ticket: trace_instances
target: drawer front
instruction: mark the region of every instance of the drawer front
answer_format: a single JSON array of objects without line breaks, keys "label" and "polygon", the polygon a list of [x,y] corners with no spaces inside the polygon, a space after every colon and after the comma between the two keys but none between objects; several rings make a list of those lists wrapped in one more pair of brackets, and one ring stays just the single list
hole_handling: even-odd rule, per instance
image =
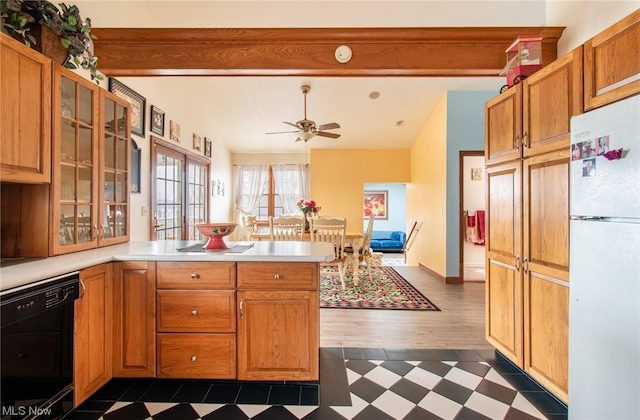
[{"label": "drawer front", "polygon": [[238,289],[284,290],[318,290],[319,286],[319,278],[318,263],[279,263],[239,262],[237,266],[238,278]]},{"label": "drawer front", "polygon": [[235,288],[235,262],[157,262],[157,288],[162,289],[231,289]]},{"label": "drawer front", "polygon": [[234,334],[165,334],[157,334],[158,361],[157,378],[220,379],[236,379],[236,339]]},{"label": "drawer front", "polygon": [[166,290],[158,290],[157,295],[157,332],[235,332],[236,325],[235,318],[235,291],[229,290],[216,291]]}]

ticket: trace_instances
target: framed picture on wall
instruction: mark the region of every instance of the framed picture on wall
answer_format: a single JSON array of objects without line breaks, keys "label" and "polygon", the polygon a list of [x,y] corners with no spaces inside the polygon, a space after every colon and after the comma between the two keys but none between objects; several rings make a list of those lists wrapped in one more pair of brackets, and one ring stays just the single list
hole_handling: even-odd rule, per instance
[{"label": "framed picture on wall", "polygon": [[204,137],[204,143],[205,141],[204,150],[204,155],[207,157],[211,157],[212,153],[212,141],[210,138],[206,137]]},{"label": "framed picture on wall", "polygon": [[201,151],[202,145],[202,138],[201,136],[194,133],[193,136],[193,149],[197,151]]},{"label": "framed picture on wall", "polygon": [[151,106],[151,111],[150,128],[151,132],[164,136],[165,118],[165,113],[160,109],[154,105]]},{"label": "framed picture on wall", "polygon": [[180,134],[181,136],[180,129],[180,125],[176,122],[172,120],[170,120],[170,139],[175,141],[179,143],[180,141]]},{"label": "framed picture on wall", "polygon": [[364,218],[368,218],[373,214],[376,219],[388,219],[388,190],[382,190],[378,191],[364,191],[363,210],[363,214]]},{"label": "framed picture on wall", "polygon": [[116,96],[121,97],[129,101],[131,105],[131,133],[143,137],[145,136],[145,120],[146,98],[120,82],[114,78],[109,78],[109,91],[115,94]]}]

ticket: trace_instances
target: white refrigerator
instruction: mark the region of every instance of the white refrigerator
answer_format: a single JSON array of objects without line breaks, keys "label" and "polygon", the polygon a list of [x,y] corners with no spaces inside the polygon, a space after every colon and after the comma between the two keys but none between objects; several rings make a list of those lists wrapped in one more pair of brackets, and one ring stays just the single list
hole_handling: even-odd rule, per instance
[{"label": "white refrigerator", "polygon": [[571,123],[570,250],[569,380],[569,419],[640,420],[640,94],[572,118]]}]

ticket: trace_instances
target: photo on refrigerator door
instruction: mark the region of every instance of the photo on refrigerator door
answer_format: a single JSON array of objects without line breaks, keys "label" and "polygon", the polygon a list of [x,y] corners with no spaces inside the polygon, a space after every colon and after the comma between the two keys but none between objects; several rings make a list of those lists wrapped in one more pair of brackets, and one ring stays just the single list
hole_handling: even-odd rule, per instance
[{"label": "photo on refrigerator door", "polygon": [[596,160],[597,159],[593,158],[591,159],[587,159],[583,160],[583,171],[582,176],[585,177],[590,177],[595,176],[596,172]]},{"label": "photo on refrigerator door", "polygon": [[605,136],[598,138],[596,141],[596,155],[602,155],[608,152],[609,150],[609,136]]}]

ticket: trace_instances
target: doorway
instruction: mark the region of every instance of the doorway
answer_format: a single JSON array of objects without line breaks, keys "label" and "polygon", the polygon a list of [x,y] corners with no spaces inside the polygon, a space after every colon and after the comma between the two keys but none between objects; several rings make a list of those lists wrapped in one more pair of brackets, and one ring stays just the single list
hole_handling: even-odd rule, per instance
[{"label": "doorway", "polygon": [[210,165],[209,161],[201,157],[192,155],[185,151],[167,145],[161,140],[152,138],[153,143],[151,167],[153,181],[151,187],[151,210],[153,215],[151,230],[151,240],[194,240],[202,238],[195,228],[196,223],[208,222],[209,194],[209,187],[208,182]]},{"label": "doorway", "polygon": [[460,277],[462,282],[485,280],[485,262],[484,229],[480,228],[485,224],[480,222],[485,208],[485,190],[484,151],[460,151],[460,160],[459,164],[460,172],[459,180],[460,184],[460,253]]}]

